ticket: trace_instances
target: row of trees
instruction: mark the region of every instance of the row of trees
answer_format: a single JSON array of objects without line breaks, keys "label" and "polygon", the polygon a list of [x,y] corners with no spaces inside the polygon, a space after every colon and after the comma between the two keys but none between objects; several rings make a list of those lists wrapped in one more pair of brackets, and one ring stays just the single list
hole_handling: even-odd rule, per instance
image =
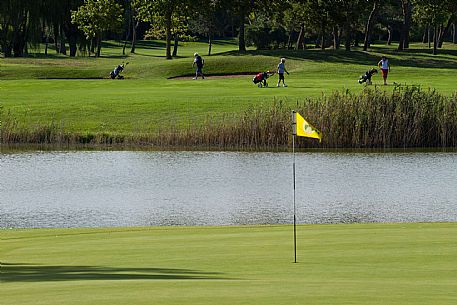
[{"label": "row of trees", "polygon": [[53,43],[57,52],[74,56],[78,53],[100,56],[102,38],[121,39],[131,42],[130,52],[134,53],[140,27],[148,25],[148,36],[166,39],[166,58],[177,56],[178,40],[192,36],[207,37],[209,55],[213,37],[229,36],[238,37],[239,51],[246,51],[246,45],[252,44],[261,49],[278,47],[302,49],[311,43],[323,49],[332,46],[337,50],[342,44],[346,50],[363,42],[363,50],[367,50],[374,39],[385,39],[389,45],[394,37],[398,42],[398,50],[408,49],[411,38],[420,39],[432,46],[435,55],[446,39],[452,39],[455,43],[457,16],[457,0],[272,0],[268,2],[255,0],[51,0],[0,0],[0,41],[1,53],[7,57],[14,56],[19,57],[27,54],[29,47],[44,43],[46,55],[49,43]]}]

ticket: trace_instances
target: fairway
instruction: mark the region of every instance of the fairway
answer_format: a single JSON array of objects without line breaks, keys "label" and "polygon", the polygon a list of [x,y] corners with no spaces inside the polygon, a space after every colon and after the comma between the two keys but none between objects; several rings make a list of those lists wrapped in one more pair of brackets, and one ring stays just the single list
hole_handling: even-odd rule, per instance
[{"label": "fairway", "polygon": [[47,304],[276,304],[455,304],[457,300],[456,268],[457,264],[457,247],[455,243],[457,225],[453,223],[408,224],[303,225],[298,227],[298,264],[293,264],[292,226],[214,227],[183,227],[82,229],[1,230],[0,251],[2,304]]},{"label": "fairway", "polygon": [[[167,61],[163,57],[163,44],[157,41],[143,43],[138,46],[137,54],[122,58],[120,46],[114,43],[105,45],[102,54],[106,57],[98,58],[68,58],[57,56],[47,58],[42,55],[26,59],[0,59],[0,103],[3,113],[14,117],[18,125],[27,128],[53,123],[66,132],[116,133],[121,134],[149,133],[175,125],[182,126],[201,126],[208,120],[213,120],[223,117],[236,117],[250,108],[282,101],[291,106],[310,97],[317,97],[337,91],[361,92],[363,87],[357,83],[358,77],[370,67],[374,67],[382,54],[387,54],[391,60],[392,70],[389,80],[389,84],[417,85],[424,89],[432,88],[444,94],[453,94],[455,90],[455,72],[457,68],[457,49],[451,44],[439,55],[434,57],[420,44],[415,45],[409,52],[395,53],[393,48],[375,45],[370,53],[355,50],[351,52],[327,50],[312,50],[298,51],[288,50],[235,52],[236,44],[231,40],[214,42],[213,56],[204,56],[206,63],[204,70],[209,76],[204,80],[192,81],[192,55],[195,50],[205,55],[206,43],[185,43],[180,47],[179,58]],[[287,88],[276,88],[277,75],[270,78],[270,88],[257,88],[252,82],[252,75],[261,71],[274,70],[280,57],[287,57],[286,65],[291,74],[286,76]],[[126,80],[106,80],[109,71],[122,61],[129,61],[124,73]],[[382,77],[378,74],[372,81],[383,90],[393,91],[394,85],[382,86]],[[211,78],[212,74],[216,75],[246,73],[245,77],[233,78]],[[187,79],[168,79],[185,75]]]}]

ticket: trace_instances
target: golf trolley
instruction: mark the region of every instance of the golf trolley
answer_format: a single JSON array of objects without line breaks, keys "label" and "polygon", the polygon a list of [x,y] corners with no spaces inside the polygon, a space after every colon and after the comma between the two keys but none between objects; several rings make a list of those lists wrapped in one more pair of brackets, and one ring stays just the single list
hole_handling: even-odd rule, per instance
[{"label": "golf trolley", "polygon": [[112,71],[111,71],[109,75],[111,79],[116,79],[116,78],[120,79],[124,79],[124,76],[120,75],[120,74],[124,69],[127,64],[128,66],[128,61],[127,63],[123,63],[119,65]]},{"label": "golf trolley", "polygon": [[359,85],[360,84],[366,83],[367,85],[371,85],[372,83],[371,79],[373,75],[378,73],[376,69],[372,68],[374,69],[369,69],[365,74],[361,75],[358,81]]},{"label": "golf trolley", "polygon": [[274,72],[266,71],[268,72],[263,72],[259,73],[253,77],[253,83],[257,85],[260,88],[264,87],[268,87],[267,79],[271,76],[274,75]]}]

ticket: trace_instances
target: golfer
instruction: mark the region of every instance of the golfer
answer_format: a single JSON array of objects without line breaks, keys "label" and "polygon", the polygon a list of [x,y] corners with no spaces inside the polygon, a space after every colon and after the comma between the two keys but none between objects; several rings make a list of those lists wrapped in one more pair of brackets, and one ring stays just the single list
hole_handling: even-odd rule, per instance
[{"label": "golfer", "polygon": [[280,87],[280,83],[282,79],[283,85],[283,87],[287,87],[284,80],[284,73],[287,73],[289,76],[289,72],[288,72],[285,67],[285,63],[286,59],[285,58],[281,58],[279,63],[277,67],[277,72],[279,77],[277,85],[277,87]]},{"label": "golfer", "polygon": [[195,65],[197,66],[195,76],[193,79],[195,80],[197,79],[200,74],[203,80],[205,78],[203,73],[202,71],[204,64],[204,60],[198,53],[194,53],[194,60],[192,66],[193,68]]},{"label": "golfer", "polygon": [[384,80],[384,85],[387,85],[387,82],[388,72],[390,72],[390,67],[388,59],[387,60],[386,56],[382,56],[381,60],[378,63],[378,67],[381,69],[383,78]]}]

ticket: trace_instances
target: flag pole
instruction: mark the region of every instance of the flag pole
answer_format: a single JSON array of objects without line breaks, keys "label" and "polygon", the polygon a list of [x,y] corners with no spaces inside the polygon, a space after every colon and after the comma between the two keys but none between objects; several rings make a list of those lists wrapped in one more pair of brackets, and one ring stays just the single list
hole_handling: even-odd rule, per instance
[{"label": "flag pole", "polygon": [[294,234],[293,232],[294,238],[294,263],[297,263],[297,257],[296,228],[296,184],[295,163],[295,139],[297,131],[296,126],[296,118],[295,111],[292,112],[293,132],[292,146],[293,152],[293,228]]},{"label": "flag pole", "polygon": [[319,139],[321,142],[322,137],[319,131],[310,125],[300,114],[293,110],[292,113],[292,117],[293,137],[292,141],[293,163],[293,205],[294,213],[293,217],[294,241],[294,263],[297,263],[297,251],[296,215],[296,181],[295,148],[295,144],[296,136],[300,136]]}]

